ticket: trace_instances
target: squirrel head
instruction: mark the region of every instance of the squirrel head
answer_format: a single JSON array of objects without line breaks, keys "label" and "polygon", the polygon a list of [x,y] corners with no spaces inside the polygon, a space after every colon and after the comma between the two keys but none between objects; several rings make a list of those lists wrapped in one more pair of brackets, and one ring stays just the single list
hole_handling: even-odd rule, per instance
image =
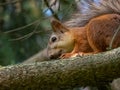
[{"label": "squirrel head", "polygon": [[68,28],[59,21],[54,19],[52,21],[51,19],[51,24],[53,32],[51,36],[50,37],[48,44],[48,55],[51,59],[55,59],[59,57],[60,55],[64,53],[71,52],[73,49],[74,45],[74,41],[71,31],[68,29],[70,28]]}]

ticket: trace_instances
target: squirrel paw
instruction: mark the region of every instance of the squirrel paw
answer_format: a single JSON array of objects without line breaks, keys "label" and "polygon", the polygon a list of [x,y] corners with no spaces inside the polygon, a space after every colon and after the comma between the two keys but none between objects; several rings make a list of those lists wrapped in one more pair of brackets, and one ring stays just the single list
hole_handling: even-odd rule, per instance
[{"label": "squirrel paw", "polygon": [[70,53],[66,53],[61,55],[60,58],[60,59],[64,59],[74,57],[79,57],[84,55],[84,53],[80,52],[78,53],[73,53],[75,54]]},{"label": "squirrel paw", "polygon": [[70,53],[65,53],[61,55],[60,58],[60,59],[64,59],[69,58],[73,55]]},{"label": "squirrel paw", "polygon": [[76,53],[71,56],[72,57],[79,57],[84,56],[84,53],[82,52],[78,52],[80,53]]}]

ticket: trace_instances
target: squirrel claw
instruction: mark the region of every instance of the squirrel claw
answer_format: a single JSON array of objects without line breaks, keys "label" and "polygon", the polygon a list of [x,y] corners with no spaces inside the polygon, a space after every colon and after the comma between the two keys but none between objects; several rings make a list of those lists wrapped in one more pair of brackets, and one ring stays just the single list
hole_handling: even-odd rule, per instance
[{"label": "squirrel claw", "polygon": [[64,59],[69,58],[72,56],[71,53],[64,53],[66,54],[62,54],[60,57],[60,59]]},{"label": "squirrel claw", "polygon": [[68,53],[62,54],[60,57],[60,59],[64,59],[74,57],[79,57],[84,55],[84,53],[80,52],[78,53],[73,53],[75,54]]},{"label": "squirrel claw", "polygon": [[80,52],[78,53],[76,53],[71,56],[72,57],[79,57],[84,56],[84,53]]}]

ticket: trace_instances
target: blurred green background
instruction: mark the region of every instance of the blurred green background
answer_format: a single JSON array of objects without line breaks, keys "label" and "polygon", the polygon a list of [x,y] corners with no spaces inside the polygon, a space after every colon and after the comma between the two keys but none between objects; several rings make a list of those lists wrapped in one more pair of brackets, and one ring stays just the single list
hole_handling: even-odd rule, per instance
[{"label": "blurred green background", "polygon": [[[8,65],[22,62],[24,60],[30,57],[47,46],[47,42],[49,37],[52,30],[51,29],[49,18],[52,16],[61,19],[59,20],[64,20],[68,19],[71,15],[76,9],[76,6],[74,0],[59,0],[61,1],[55,0],[0,0],[0,65]],[[53,10],[54,12],[54,13],[50,11]],[[54,3],[52,4],[50,6],[50,3]],[[49,3],[49,6],[46,4]],[[52,7],[52,9],[49,8]]]}]

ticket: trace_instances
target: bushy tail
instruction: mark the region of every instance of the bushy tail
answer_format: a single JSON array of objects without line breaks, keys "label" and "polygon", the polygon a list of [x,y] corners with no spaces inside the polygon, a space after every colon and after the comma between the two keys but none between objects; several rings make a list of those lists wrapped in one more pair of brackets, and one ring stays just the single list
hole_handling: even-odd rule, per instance
[{"label": "bushy tail", "polygon": [[65,26],[66,25],[70,27],[79,26],[83,26],[89,22],[89,20],[95,17],[105,14],[111,14],[113,13],[120,14],[120,0],[99,0],[99,2],[96,2],[98,3],[92,1],[92,0],[88,2],[88,0],[76,0],[77,5],[79,9],[79,13],[78,11],[77,13],[73,15],[72,19],[68,20],[70,21],[65,22]]}]

